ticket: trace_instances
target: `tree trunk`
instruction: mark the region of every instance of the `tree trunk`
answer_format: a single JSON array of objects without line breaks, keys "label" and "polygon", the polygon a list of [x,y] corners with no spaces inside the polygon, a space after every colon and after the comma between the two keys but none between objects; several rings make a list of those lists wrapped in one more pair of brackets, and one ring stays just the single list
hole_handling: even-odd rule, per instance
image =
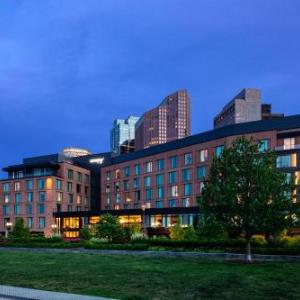
[{"label": "tree trunk", "polygon": [[249,263],[253,262],[252,261],[251,247],[250,238],[247,239],[246,248],[246,261]]}]

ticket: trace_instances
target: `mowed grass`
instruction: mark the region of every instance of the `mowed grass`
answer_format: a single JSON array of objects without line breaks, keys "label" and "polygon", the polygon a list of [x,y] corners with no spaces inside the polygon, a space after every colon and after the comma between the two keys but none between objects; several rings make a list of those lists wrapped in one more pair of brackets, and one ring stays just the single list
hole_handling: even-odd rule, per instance
[{"label": "mowed grass", "polygon": [[48,254],[20,252],[0,252],[0,283],[5,284],[40,289],[111,297],[121,299],[300,299],[300,263],[255,263],[250,265],[236,262],[217,262],[186,258],[159,258],[123,255],[71,254]]}]

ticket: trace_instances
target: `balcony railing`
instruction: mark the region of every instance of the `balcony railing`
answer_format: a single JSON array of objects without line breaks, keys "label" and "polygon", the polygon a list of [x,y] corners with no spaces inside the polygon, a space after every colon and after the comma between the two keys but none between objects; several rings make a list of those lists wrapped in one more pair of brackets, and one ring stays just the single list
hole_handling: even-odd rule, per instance
[{"label": "balcony railing", "polygon": [[300,149],[300,144],[294,144],[290,145],[284,145],[275,147],[275,151],[291,150],[295,150]]}]

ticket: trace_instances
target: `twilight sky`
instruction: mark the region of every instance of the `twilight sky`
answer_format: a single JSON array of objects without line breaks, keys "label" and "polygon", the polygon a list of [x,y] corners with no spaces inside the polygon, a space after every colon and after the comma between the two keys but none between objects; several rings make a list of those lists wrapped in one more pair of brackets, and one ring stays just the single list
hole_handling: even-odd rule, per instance
[{"label": "twilight sky", "polygon": [[158,104],[168,94],[178,89],[187,88],[192,98],[192,133],[212,129],[212,117],[243,87],[255,87],[263,89],[263,101],[272,103],[274,111],[290,114],[300,113],[300,1],[292,0],[135,0],[42,0],[0,0],[0,126],[1,130],[0,151],[0,167],[21,162],[23,157],[54,153],[66,146],[86,147],[93,152],[100,152],[109,150],[109,131],[114,118],[124,118],[130,115],[139,115]]}]

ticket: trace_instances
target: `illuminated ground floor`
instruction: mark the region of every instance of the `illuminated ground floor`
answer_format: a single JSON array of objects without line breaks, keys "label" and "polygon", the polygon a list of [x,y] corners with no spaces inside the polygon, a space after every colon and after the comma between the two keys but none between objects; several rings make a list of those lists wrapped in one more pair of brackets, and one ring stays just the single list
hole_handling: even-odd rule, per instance
[{"label": "illuminated ground floor", "polygon": [[139,225],[144,232],[151,236],[156,235],[168,235],[169,231],[169,228],[179,222],[184,226],[196,224],[198,217],[198,207],[190,207],[188,208],[146,209],[146,210],[135,209],[129,210],[94,211],[68,212],[54,213],[54,215],[56,222],[56,233],[61,235],[66,238],[75,238],[79,237],[79,230],[85,226],[91,226],[98,223],[102,215],[109,213],[110,214],[118,216],[120,223],[125,226],[134,225]]}]

